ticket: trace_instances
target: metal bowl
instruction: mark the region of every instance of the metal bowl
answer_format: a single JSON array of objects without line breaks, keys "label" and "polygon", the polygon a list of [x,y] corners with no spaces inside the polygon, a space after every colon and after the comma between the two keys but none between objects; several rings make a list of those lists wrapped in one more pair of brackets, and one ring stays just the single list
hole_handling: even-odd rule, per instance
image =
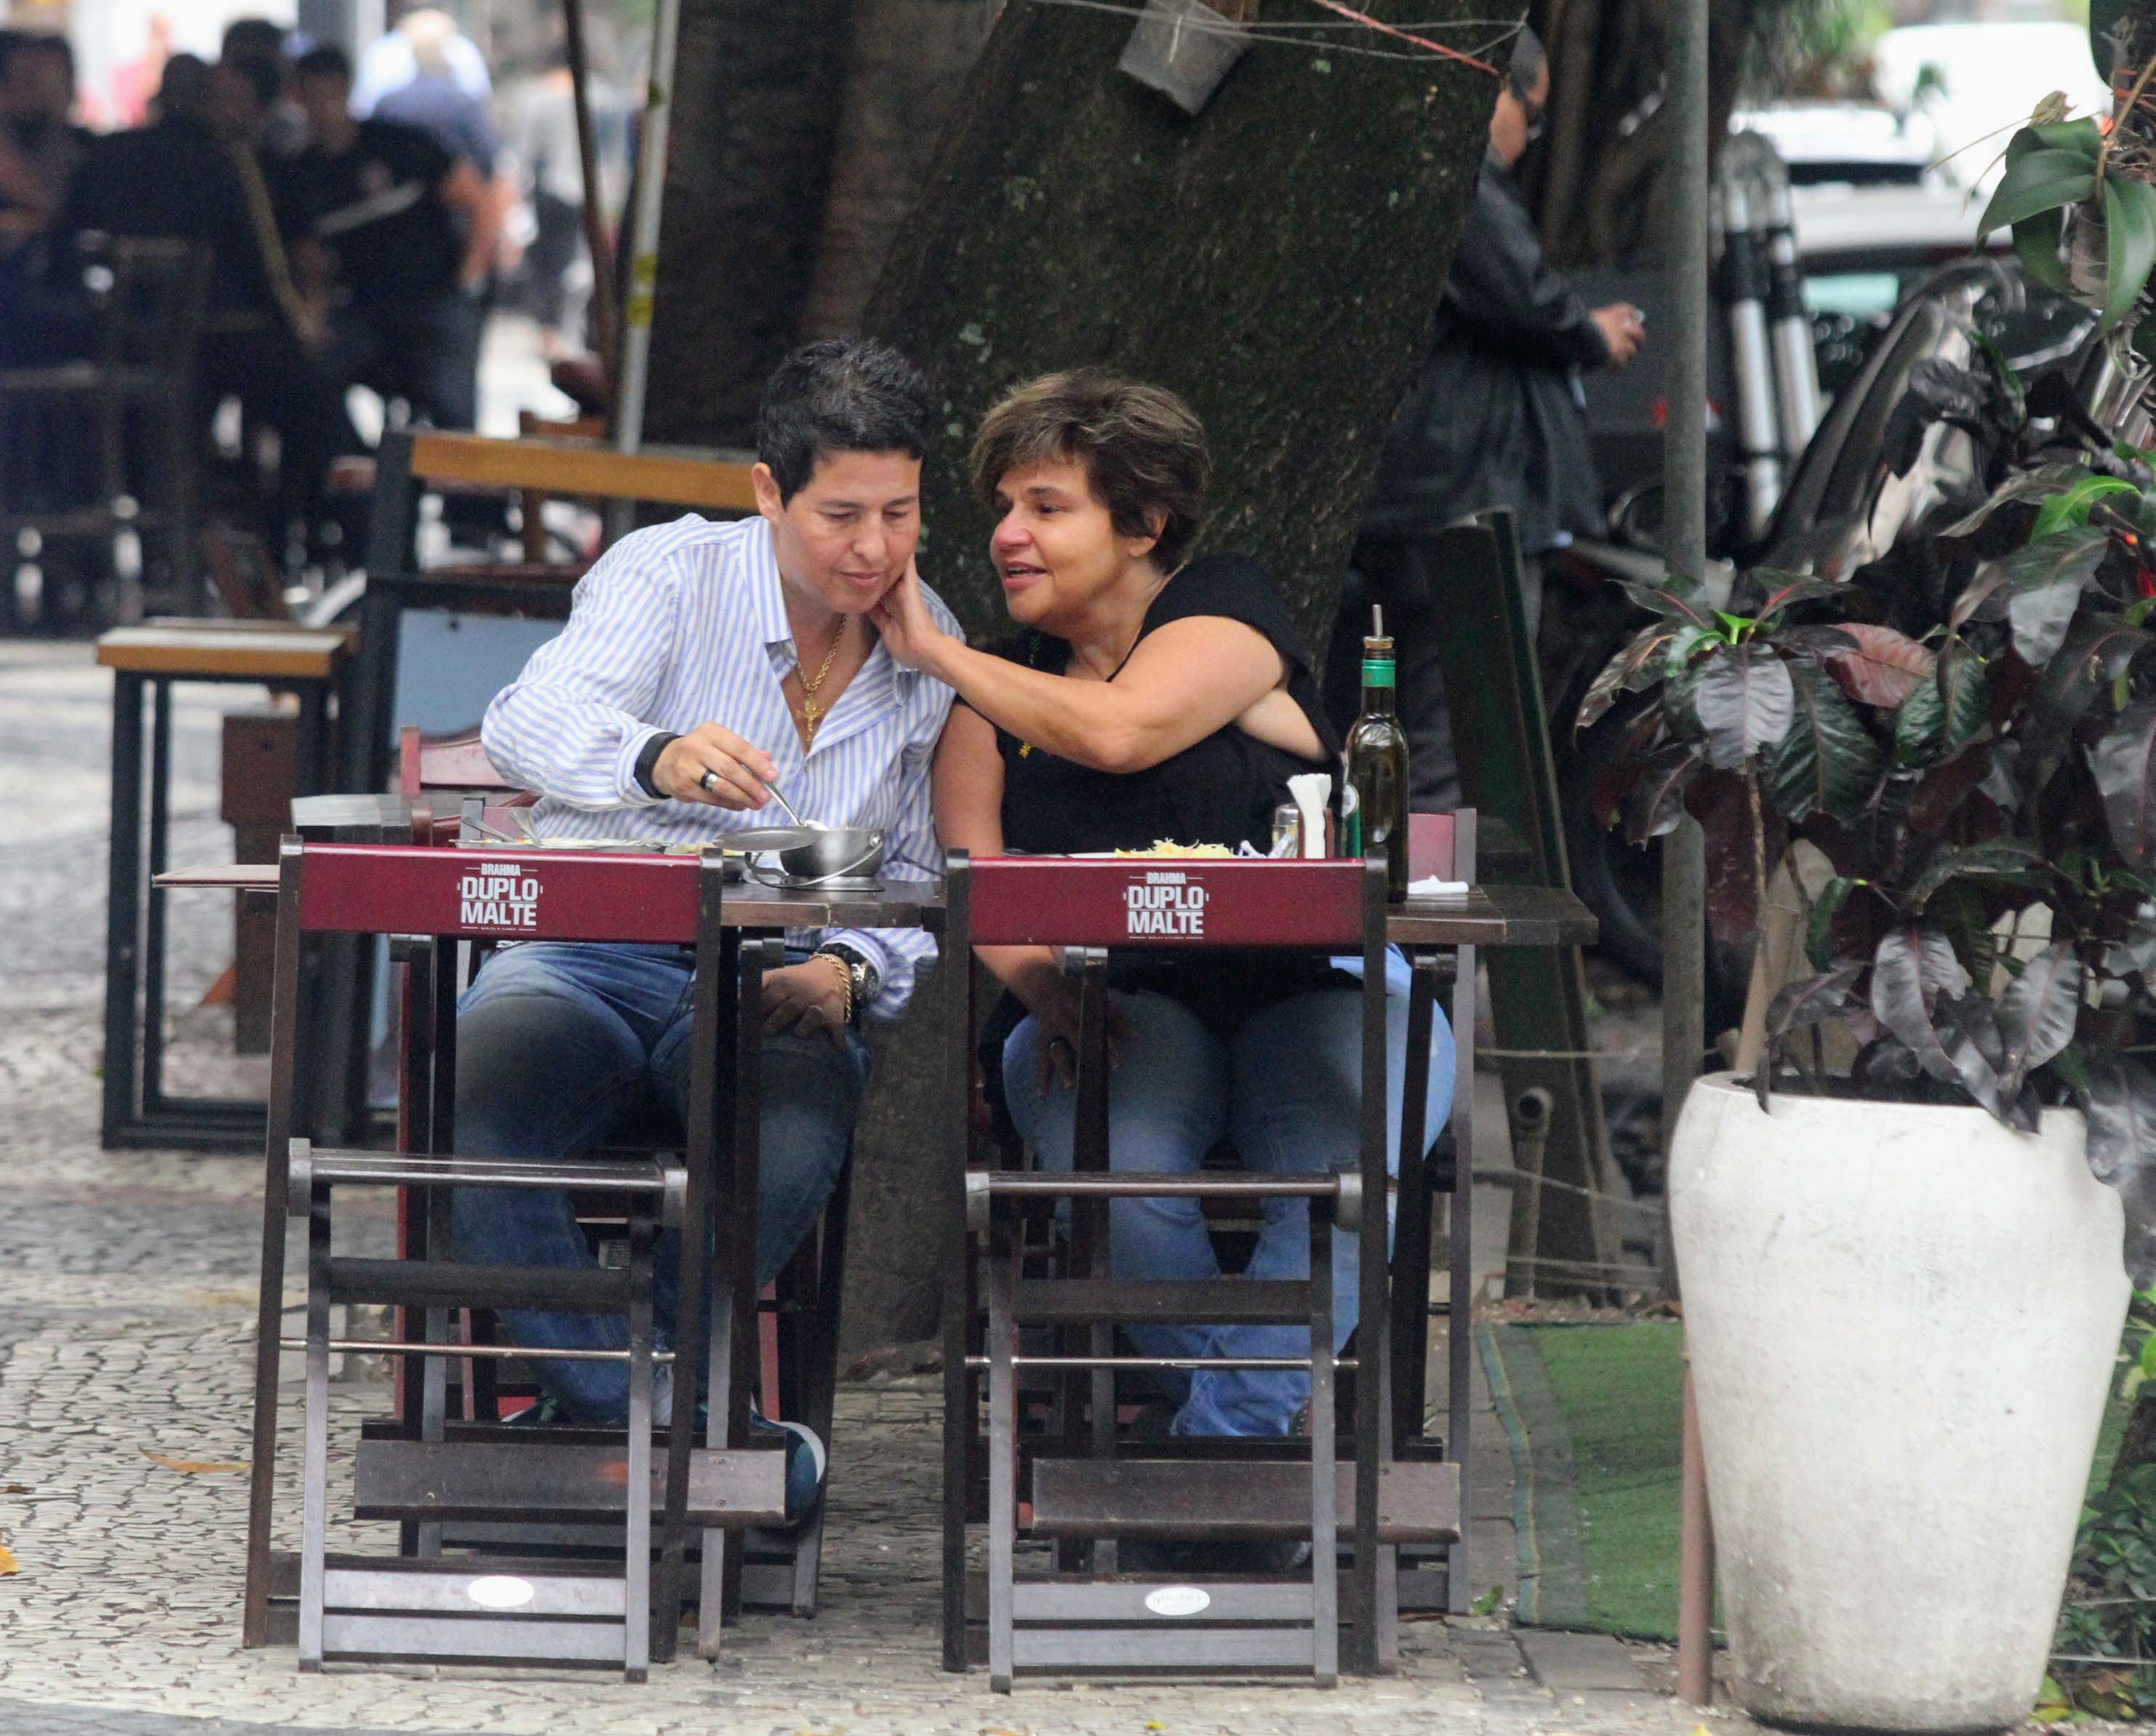
[{"label": "metal bowl", "polygon": [[882,831],[851,827],[815,830],[803,842],[777,851],[780,867],[791,881],[800,883],[873,879],[885,858],[886,837]]}]

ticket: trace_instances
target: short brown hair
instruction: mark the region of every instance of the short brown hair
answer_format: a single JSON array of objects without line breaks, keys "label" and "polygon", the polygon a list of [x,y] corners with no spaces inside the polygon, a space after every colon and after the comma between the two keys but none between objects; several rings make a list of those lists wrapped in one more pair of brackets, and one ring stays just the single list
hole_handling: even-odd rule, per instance
[{"label": "short brown hair", "polygon": [[1014,389],[987,413],[973,444],[971,469],[977,496],[990,507],[1004,476],[1050,463],[1082,463],[1093,494],[1109,510],[1116,533],[1126,537],[1157,535],[1154,559],[1170,572],[1181,565],[1201,523],[1209,463],[1203,427],[1185,402],[1168,390],[1091,368],[1045,376]]}]

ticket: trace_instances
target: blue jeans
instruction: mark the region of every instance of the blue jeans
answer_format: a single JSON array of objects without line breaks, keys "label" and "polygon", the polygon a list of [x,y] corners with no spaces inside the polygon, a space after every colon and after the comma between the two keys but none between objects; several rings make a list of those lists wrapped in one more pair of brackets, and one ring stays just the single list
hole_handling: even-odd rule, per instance
[{"label": "blue jeans", "polygon": [[[1361,991],[1343,986],[1299,994],[1253,1015],[1224,1042],[1176,1000],[1144,990],[1115,996],[1133,1027],[1109,1083],[1110,1162],[1112,1170],[1193,1172],[1222,1136],[1230,1137],[1245,1167],[1267,1174],[1343,1170],[1359,1163]],[[1110,1258],[1115,1274],[1132,1278],[1210,1279],[1220,1268],[1197,1200],[1172,1198],[1118,1201],[1111,1207]],[[1172,1426],[1182,1436],[1285,1435],[1309,1393],[1307,1374],[1286,1370],[1217,1370],[1194,1373]],[[1052,1077],[1045,1091],[1039,1082],[1039,1022],[1029,1017],[1007,1040],[1003,1057],[1005,1095],[1014,1123],[1044,1167],[1069,1169],[1073,1162],[1075,1093]],[[1308,1354],[1308,1329],[1291,1325],[1128,1325],[1122,1332],[1141,1354],[1166,1357],[1291,1357]],[[1254,1278],[1302,1280],[1310,1273],[1308,1201],[1274,1198],[1263,1202],[1264,1226],[1245,1274]],[[1407,1009],[1405,973],[1396,964],[1389,976],[1389,1169],[1397,1170]],[[1333,1233],[1335,1347],[1343,1344],[1358,1319],[1359,1238],[1337,1229]],[[1442,1010],[1434,1012],[1425,1141],[1444,1125],[1453,1098],[1455,1042]]]},{"label": "blue jeans", "polygon": [[[672,945],[535,943],[503,950],[487,960],[458,1006],[456,1150],[469,1155],[563,1157],[603,1146],[627,1127],[681,1122],[687,1098],[693,1019],[693,955]],[[867,1078],[866,1047],[851,1031],[843,1050],[819,1037],[767,1037],[762,1044],[762,1149],[757,1244],[757,1284],[775,1278],[814,1225],[839,1175]],[[565,1193],[465,1187],[454,1192],[451,1226],[458,1256],[478,1262],[589,1267],[594,1256]],[[539,1378],[572,1421],[618,1422],[627,1414],[628,1375],[625,1363],[541,1360]],[[501,1316],[513,1343],[566,1349],[627,1349],[627,1321],[622,1316],[511,1310]],[[668,1346],[679,1302],[679,1237],[664,1236],[656,1257],[654,1339]],[[719,1080],[721,1112],[732,1081]]]}]

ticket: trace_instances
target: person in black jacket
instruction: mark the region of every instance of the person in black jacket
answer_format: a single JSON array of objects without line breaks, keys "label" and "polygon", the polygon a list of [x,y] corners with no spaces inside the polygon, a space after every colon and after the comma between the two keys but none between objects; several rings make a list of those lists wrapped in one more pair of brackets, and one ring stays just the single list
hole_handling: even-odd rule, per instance
[{"label": "person in black jacket", "polygon": [[1582,369],[1630,364],[1643,335],[1639,310],[1624,303],[1589,310],[1565,278],[1545,264],[1537,232],[1512,172],[1541,126],[1550,84],[1546,54],[1532,31],[1521,29],[1490,124],[1490,146],[1439,305],[1431,353],[1388,433],[1353,561],[1363,584],[1348,586],[1328,662],[1328,702],[1342,727],[1357,709],[1356,662],[1371,602],[1382,604],[1399,648],[1399,705],[1410,739],[1410,805],[1418,811],[1449,811],[1459,806],[1461,791],[1435,646],[1443,625],[1426,560],[1428,537],[1488,508],[1510,508],[1521,545],[1523,601],[1531,635],[1539,626],[1542,557],[1578,535],[1598,535],[1604,527],[1578,378]]}]

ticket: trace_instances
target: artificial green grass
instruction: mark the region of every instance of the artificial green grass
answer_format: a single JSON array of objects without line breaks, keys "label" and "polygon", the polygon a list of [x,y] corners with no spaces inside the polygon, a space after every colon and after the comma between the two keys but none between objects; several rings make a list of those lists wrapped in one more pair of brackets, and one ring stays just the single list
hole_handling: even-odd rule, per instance
[{"label": "artificial green grass", "polygon": [[[1574,1477],[1573,1497],[1585,1613],[1578,1626],[1636,1637],[1675,1639],[1676,1605],[1683,1366],[1681,1326],[1673,1322],[1630,1322],[1609,1324],[1537,1326],[1523,1329],[1541,1363],[1569,1442]],[[2119,1443],[2129,1406],[2113,1401],[2106,1415],[2091,1476],[2091,1490],[2103,1486]],[[1552,1503],[1541,1515],[1542,1523],[1563,1523],[1561,1503]],[[1578,1600],[1549,1598],[1576,1611]]]},{"label": "artificial green grass", "polygon": [[1589,1627],[1633,1636],[1675,1638],[1683,1375],[1681,1326],[1674,1322],[1634,1322],[1621,1324],[1536,1327],[1531,1335],[1569,1433],[1576,1474],[1576,1504]]}]

